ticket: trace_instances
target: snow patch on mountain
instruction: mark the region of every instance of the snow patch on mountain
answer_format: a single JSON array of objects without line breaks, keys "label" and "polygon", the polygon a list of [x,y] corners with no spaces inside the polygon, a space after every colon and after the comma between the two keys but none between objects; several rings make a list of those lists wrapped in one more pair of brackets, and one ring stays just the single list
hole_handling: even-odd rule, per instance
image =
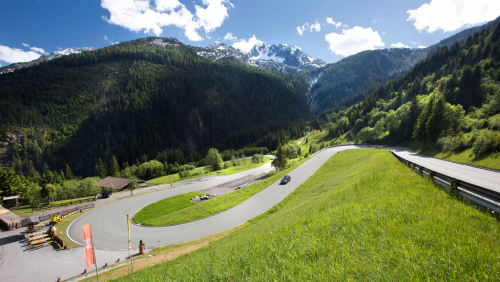
[{"label": "snow patch on mountain", "polygon": [[250,51],[245,53],[231,46],[218,42],[214,42],[205,48],[195,47],[194,48],[198,55],[214,61],[228,57],[233,57],[246,64],[269,70],[290,73],[298,73],[312,70],[327,65],[324,61],[313,58],[303,53],[299,47],[287,45],[287,44],[270,45],[260,42],[256,43]]},{"label": "snow patch on mountain", "polygon": [[73,54],[78,54],[82,52],[92,51],[95,50],[93,47],[83,47],[81,48],[70,48],[54,52],[50,54],[44,55],[37,59],[29,62],[18,63],[14,63],[4,67],[0,67],[0,74],[8,73],[13,72],[17,70],[22,68],[29,67],[37,65],[42,62],[51,60],[65,56]]}]

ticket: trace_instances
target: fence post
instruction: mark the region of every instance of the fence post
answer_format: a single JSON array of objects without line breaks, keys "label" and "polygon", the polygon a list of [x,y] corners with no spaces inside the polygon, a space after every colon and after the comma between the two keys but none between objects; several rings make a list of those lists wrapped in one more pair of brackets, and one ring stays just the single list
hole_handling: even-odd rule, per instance
[{"label": "fence post", "polygon": [[434,181],[435,173],[434,171],[430,171],[429,169],[429,177],[432,178],[430,179]]}]

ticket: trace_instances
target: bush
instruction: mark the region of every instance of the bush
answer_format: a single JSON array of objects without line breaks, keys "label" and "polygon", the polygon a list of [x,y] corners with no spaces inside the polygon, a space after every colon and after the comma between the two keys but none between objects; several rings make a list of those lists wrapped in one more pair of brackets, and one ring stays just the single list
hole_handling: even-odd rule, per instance
[{"label": "bush", "polygon": [[480,155],[491,152],[494,148],[494,140],[491,135],[492,134],[488,133],[483,135],[482,135],[475,139],[475,140],[472,147],[473,153],[476,155]]},{"label": "bush", "polygon": [[257,163],[262,163],[263,161],[263,155],[261,154],[254,154],[252,158],[252,163],[256,164]]}]

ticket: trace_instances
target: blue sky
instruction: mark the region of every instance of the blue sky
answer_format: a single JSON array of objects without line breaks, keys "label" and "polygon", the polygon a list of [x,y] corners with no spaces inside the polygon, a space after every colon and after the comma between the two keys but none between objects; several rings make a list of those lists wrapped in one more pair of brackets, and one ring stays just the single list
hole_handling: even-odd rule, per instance
[{"label": "blue sky", "polygon": [[464,29],[482,24],[500,16],[500,0],[390,0],[382,1],[352,0],[348,1],[326,0],[299,1],[289,0],[147,0],[1,0],[0,21],[0,65],[5,66],[11,63],[36,59],[42,54],[72,47],[89,47],[100,48],[119,42],[150,36],[175,37],[185,44],[204,47],[217,40],[244,50],[259,41],[268,44],[284,43],[300,47],[304,53],[331,63],[364,50],[380,48],[407,47],[415,48],[432,45]]}]

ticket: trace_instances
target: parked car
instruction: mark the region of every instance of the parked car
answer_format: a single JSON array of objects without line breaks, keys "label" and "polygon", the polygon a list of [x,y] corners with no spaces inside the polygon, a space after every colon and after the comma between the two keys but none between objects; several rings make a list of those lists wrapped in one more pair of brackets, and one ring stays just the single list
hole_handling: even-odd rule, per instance
[{"label": "parked car", "polygon": [[103,193],[102,191],[102,197],[100,198],[108,198],[112,195],[112,191],[104,191]]},{"label": "parked car", "polygon": [[285,175],[281,180],[280,184],[288,184],[286,183],[290,182],[291,178],[289,175]]}]

